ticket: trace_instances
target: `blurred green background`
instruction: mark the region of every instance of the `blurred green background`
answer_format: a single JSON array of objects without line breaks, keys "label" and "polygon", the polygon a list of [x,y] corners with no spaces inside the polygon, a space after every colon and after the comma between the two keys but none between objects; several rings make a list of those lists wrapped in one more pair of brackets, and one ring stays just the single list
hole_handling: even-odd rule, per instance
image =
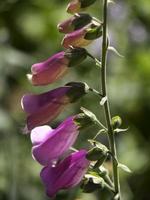
[{"label": "blurred green background", "polygon": [[[54,84],[44,87],[32,87],[28,82],[25,75],[30,72],[31,65],[47,58],[53,54],[63,49],[60,44],[63,35],[58,33],[56,25],[63,20],[70,16],[65,11],[66,6],[69,1],[65,0],[1,0],[0,3],[0,200],[47,200],[39,175],[41,166],[32,159],[30,137],[22,134],[22,130],[25,124],[25,113],[21,110],[20,101],[22,94],[29,92],[39,92],[48,90],[64,84],[70,81],[86,81],[92,88],[100,89],[99,70],[89,58],[79,66],[71,69],[67,75],[61,80]],[[109,9],[109,30],[111,43],[125,58],[119,58],[110,51],[108,57],[108,85],[112,116],[119,115],[123,120],[123,128],[129,127],[129,132],[117,136],[117,145],[120,162],[130,166],[128,167],[134,172],[130,174],[120,171],[121,187],[123,200],[150,200],[150,136],[149,131],[150,117],[150,0],[138,0],[134,1],[128,0],[116,0],[114,4],[110,4]],[[65,112],[60,115],[51,126],[56,127],[67,115],[78,113],[81,105],[91,110],[103,121],[103,110],[99,106],[99,100],[97,96],[89,94],[77,103],[66,108]],[[88,194],[81,194],[81,190],[78,188],[65,192],[63,191],[58,194],[57,200],[97,200],[99,199],[106,200],[110,199],[104,190],[98,193]],[[95,126],[81,133],[75,147],[87,146],[86,138],[91,138],[97,130]],[[101,44],[101,40],[97,40],[88,47],[88,51],[100,59]],[[97,1],[88,11],[93,15],[100,18],[102,14],[101,1]],[[106,142],[106,137],[101,137],[101,142]]]}]

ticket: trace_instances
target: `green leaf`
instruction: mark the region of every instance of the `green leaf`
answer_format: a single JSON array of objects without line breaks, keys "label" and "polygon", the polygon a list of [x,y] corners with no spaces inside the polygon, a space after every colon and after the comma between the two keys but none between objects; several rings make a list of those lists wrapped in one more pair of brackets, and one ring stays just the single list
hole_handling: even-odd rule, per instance
[{"label": "green leaf", "polygon": [[109,50],[113,52],[118,56],[122,58],[125,57],[119,53],[114,47],[110,46],[109,45],[108,50]]},{"label": "green leaf", "polygon": [[129,168],[129,167],[121,163],[118,163],[118,168],[119,168],[126,172],[131,173],[132,172]]},{"label": "green leaf", "polygon": [[100,102],[100,105],[103,106],[107,100],[107,96],[106,96],[102,98]]},{"label": "green leaf", "polygon": [[114,130],[115,133],[119,133],[128,131],[130,129],[128,128],[122,129],[118,128]]}]

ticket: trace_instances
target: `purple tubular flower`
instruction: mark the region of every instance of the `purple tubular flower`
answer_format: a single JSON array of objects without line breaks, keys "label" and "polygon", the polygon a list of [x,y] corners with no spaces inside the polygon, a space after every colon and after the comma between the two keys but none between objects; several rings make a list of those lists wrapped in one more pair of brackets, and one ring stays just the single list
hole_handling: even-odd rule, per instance
[{"label": "purple tubular flower", "polygon": [[58,27],[59,32],[64,33],[69,33],[75,30],[77,30],[83,27],[88,24],[92,21],[92,17],[88,14],[84,13],[76,13],[75,15],[68,19],[63,22],[62,21],[59,25],[58,23],[57,29]]},{"label": "purple tubular flower", "polygon": [[80,48],[78,47],[83,47],[88,45],[94,40],[98,38],[102,35],[102,24],[95,21],[94,21],[89,24],[85,26],[84,27],[70,33],[66,34],[62,41],[62,43],[63,47],[68,48],[70,46],[76,47]]},{"label": "purple tubular flower", "polygon": [[32,130],[34,127],[39,126],[45,124],[49,121],[51,121],[59,115],[59,114],[69,102],[69,98],[65,94],[69,91],[70,87],[61,87],[56,89],[55,89],[45,93],[37,95],[30,94],[24,95],[21,101],[22,107],[24,111],[28,113],[27,120],[27,128],[28,130]]},{"label": "purple tubular flower", "polygon": [[32,74],[29,74],[27,75],[29,80],[31,81],[33,85],[46,85],[52,83],[57,80],[64,76],[67,71],[68,71],[69,67],[75,66],[79,64],[86,58],[87,54],[86,50],[82,48],[70,48],[65,51],[60,52],[54,55],[47,60],[43,62],[32,65],[31,70]]},{"label": "purple tubular flower", "polygon": [[66,34],[64,38],[63,39],[62,43],[63,47],[68,48],[69,46],[78,47],[83,47],[88,45],[93,41],[91,40],[87,40],[84,38],[87,32],[87,27],[83,27],[83,28],[77,30],[73,32]]},{"label": "purple tubular flower", "polygon": [[88,7],[94,3],[95,3],[96,0],[73,0],[68,4],[67,8],[67,12],[72,14],[75,13],[76,13],[85,8]]},{"label": "purple tubular flower", "polygon": [[65,58],[65,52],[63,51],[54,55],[45,61],[41,62],[42,63],[37,63],[33,65],[32,64],[31,70],[32,74],[27,75],[29,80],[31,81],[33,85],[45,85],[51,83],[52,83],[57,80],[61,78],[66,72],[68,68],[69,60],[66,56]]},{"label": "purple tubular flower", "polygon": [[71,82],[73,83],[68,83],[66,86],[57,88],[48,92],[37,95],[30,94],[24,95],[21,101],[21,104],[24,111],[28,113],[27,120],[27,130],[25,131],[29,131],[38,126],[46,124],[48,122],[50,122],[58,116],[62,111],[65,107],[67,105],[74,102],[80,98],[82,96],[88,92],[88,87],[86,84],[82,83],[77,83]]},{"label": "purple tubular flower", "polygon": [[88,168],[90,163],[86,158],[86,154],[87,154],[86,150],[80,150],[80,151],[73,153],[67,157],[61,162],[53,166],[50,164],[42,169],[41,174],[40,173],[41,177],[43,183],[46,188],[46,192],[49,197],[54,197],[59,190],[64,189],[72,188],[73,187],[80,183]]},{"label": "purple tubular flower", "polygon": [[75,13],[79,12],[81,8],[81,4],[80,0],[72,0],[68,5],[66,11],[67,9],[67,12],[72,14]]},{"label": "purple tubular flower", "polygon": [[31,132],[31,140],[33,144],[32,152],[33,156],[40,164],[45,166],[60,158],[74,143],[79,133],[77,124],[74,122],[74,118],[73,116],[68,118],[63,122],[55,129],[52,129],[48,126],[42,126],[34,128]]}]

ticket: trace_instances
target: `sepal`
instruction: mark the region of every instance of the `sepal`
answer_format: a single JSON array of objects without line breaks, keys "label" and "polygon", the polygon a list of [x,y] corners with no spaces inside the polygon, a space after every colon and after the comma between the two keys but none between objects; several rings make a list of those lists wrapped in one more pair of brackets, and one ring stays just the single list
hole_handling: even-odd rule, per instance
[{"label": "sepal", "polygon": [[75,102],[79,99],[84,95],[88,93],[89,89],[89,87],[86,83],[82,82],[70,82],[65,85],[66,86],[71,86],[70,91],[69,89],[66,95],[69,97],[70,103],[71,103]]},{"label": "sepal", "polygon": [[84,177],[81,187],[83,190],[83,192],[88,193],[94,192],[95,190],[99,189],[103,189],[105,185],[104,182],[103,178],[102,178],[97,175],[98,176],[91,174],[86,174]]},{"label": "sepal", "polygon": [[109,152],[108,148],[104,145],[94,140],[88,140],[94,147],[90,150],[88,152],[86,156],[88,160],[95,161],[97,161],[95,168],[98,167],[103,164],[103,163],[107,157]]},{"label": "sepal", "polygon": [[85,8],[88,7],[96,2],[96,0],[80,0],[81,4],[81,8]]},{"label": "sepal", "polygon": [[78,47],[74,48],[76,47],[71,47],[65,51],[65,58],[66,56],[69,60],[69,62],[68,67],[72,67],[79,64],[85,59],[86,59],[87,55],[87,53],[86,49]]},{"label": "sepal", "polygon": [[93,40],[98,38],[102,36],[102,24],[92,24],[91,26],[87,31],[86,36],[85,34],[84,39],[89,40]]}]

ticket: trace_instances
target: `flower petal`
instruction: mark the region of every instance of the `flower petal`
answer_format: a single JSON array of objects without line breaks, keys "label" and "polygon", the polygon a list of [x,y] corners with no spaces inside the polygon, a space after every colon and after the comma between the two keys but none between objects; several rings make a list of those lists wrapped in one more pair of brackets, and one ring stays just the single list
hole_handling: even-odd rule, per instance
[{"label": "flower petal", "polygon": [[[37,111],[44,106],[46,106],[50,103],[53,103],[60,98],[65,96],[66,92],[69,91],[70,87],[66,87],[66,86],[64,87],[60,87],[45,93],[37,95],[28,94],[23,96],[21,102],[22,108],[28,113],[33,113]],[[59,99],[61,100],[57,103],[62,104],[60,103],[66,103],[68,102],[67,97],[65,101],[65,102],[64,101],[64,97],[63,99]],[[62,101],[63,100],[63,102]]]},{"label": "flower petal", "polygon": [[80,11],[81,3],[80,4],[79,0],[72,0],[68,5],[66,10],[68,11],[66,12],[73,14],[71,13],[76,13]]},{"label": "flower petal", "polygon": [[35,145],[41,144],[43,142],[48,138],[51,136],[51,132],[54,130],[49,126],[45,125],[46,126],[41,126],[34,128],[31,132],[31,136],[30,134],[32,144]]},{"label": "flower petal", "polygon": [[58,80],[59,79],[67,73],[68,69],[67,65],[53,65],[52,67],[46,70],[36,74],[31,75],[30,79],[33,85],[45,85],[50,84]]},{"label": "flower petal", "polygon": [[47,122],[51,122],[54,119],[62,112],[65,107],[65,104],[58,103],[54,102],[50,102],[47,106],[42,107],[42,108],[31,114],[27,117],[27,124],[28,130],[31,130],[37,126],[43,125],[47,123]]},{"label": "flower petal", "polygon": [[86,31],[85,27],[83,28],[82,28],[73,32],[66,34],[64,38],[63,39],[62,43],[63,47],[68,48],[69,48],[69,46],[77,47],[81,47],[86,46],[92,42],[92,40],[88,40],[84,39],[84,37],[87,31]]},{"label": "flower petal", "polygon": [[57,65],[55,64],[60,65],[66,65],[68,64],[68,60],[67,59],[66,60],[64,56],[65,52],[63,51],[61,52],[60,52],[52,56],[48,59],[45,61],[38,63],[32,65],[31,70],[32,74],[36,74],[41,72],[47,70],[53,66]]},{"label": "flower petal", "polygon": [[[47,137],[43,142],[38,145],[33,146],[32,151],[34,157],[39,163],[43,165],[47,165],[50,162],[58,158],[64,154],[74,143],[79,133],[77,125],[73,122],[74,117],[69,117],[63,122],[54,130],[50,132],[49,137],[47,134],[46,137]],[[45,134],[44,132],[42,133],[42,132],[40,133],[46,135]]]},{"label": "flower petal", "polygon": [[32,65],[31,70],[32,74],[27,76],[33,85],[44,85],[49,84],[57,80],[63,76],[67,70],[68,69],[69,59],[65,56],[65,52],[63,51],[54,55],[45,61],[38,63]]},{"label": "flower petal", "polygon": [[60,163],[54,167],[54,166],[49,165],[43,168],[40,175],[41,175],[41,178],[46,188],[47,195],[51,197],[53,197],[60,189],[64,189],[72,187],[76,185],[80,182],[87,170],[90,163],[86,158],[86,153],[88,153],[84,150],[80,150],[79,152],[76,152],[72,154],[65,159]]}]

